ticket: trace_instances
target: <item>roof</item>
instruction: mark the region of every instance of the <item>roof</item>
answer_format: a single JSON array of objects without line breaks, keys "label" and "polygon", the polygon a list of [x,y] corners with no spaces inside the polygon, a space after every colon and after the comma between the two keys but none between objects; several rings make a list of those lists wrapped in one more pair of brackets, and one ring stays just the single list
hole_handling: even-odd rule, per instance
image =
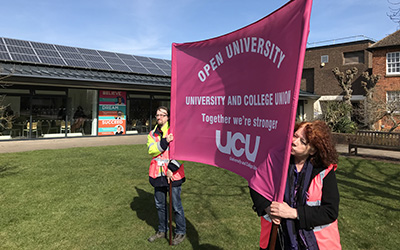
[{"label": "roof", "polygon": [[299,94],[299,98],[303,100],[306,99],[313,99],[318,100],[316,99],[320,98],[320,95],[318,95],[308,92],[300,90]]},{"label": "roof", "polygon": [[1,71],[0,76],[9,76],[1,80],[4,82],[14,83],[45,84],[55,86],[95,88],[105,88],[134,89],[140,86],[140,89],[158,90],[162,92],[170,89],[170,77],[166,76],[161,76],[143,75],[130,73],[112,72],[83,69],[74,69],[62,67],[56,67],[41,65],[17,64],[0,62]]},{"label": "roof", "polygon": [[395,32],[377,42],[370,46],[369,49],[376,49],[383,48],[387,47],[400,46],[400,30],[399,30]]},{"label": "roof", "polygon": [[170,89],[171,81],[170,77],[171,73],[171,61],[168,60],[95,50],[79,48],[20,40],[0,37],[0,76],[8,76],[3,80],[10,83],[37,84],[47,84],[55,86],[67,86],[93,88],[97,88],[104,87],[109,88],[132,89],[146,89],[154,91],[166,91]]},{"label": "roof", "polygon": [[[168,92],[170,89],[171,81],[170,77],[171,71],[171,61],[162,59],[143,57],[125,54],[72,47],[5,38],[0,38],[0,76],[8,76],[2,81],[13,83],[46,84],[54,86],[61,86],[65,87],[69,86],[87,88],[101,88],[138,89],[139,85],[141,90],[145,89],[155,91]],[[300,91],[300,98],[305,99],[318,99],[320,96],[304,91]]]},{"label": "roof", "polygon": [[373,39],[363,35],[355,35],[357,36],[352,36],[348,37],[333,39],[323,41],[315,42],[307,42],[307,50],[313,49],[317,49],[329,47],[340,46],[346,46],[356,44],[370,43],[374,43],[377,41]]},{"label": "roof", "polygon": [[0,61],[9,62],[15,62],[28,63],[38,65],[49,65],[63,67],[101,70],[110,71],[136,73],[141,74],[171,76],[171,61],[162,59],[139,56],[127,54],[89,49],[59,45],[43,43],[7,38],[0,37]]}]

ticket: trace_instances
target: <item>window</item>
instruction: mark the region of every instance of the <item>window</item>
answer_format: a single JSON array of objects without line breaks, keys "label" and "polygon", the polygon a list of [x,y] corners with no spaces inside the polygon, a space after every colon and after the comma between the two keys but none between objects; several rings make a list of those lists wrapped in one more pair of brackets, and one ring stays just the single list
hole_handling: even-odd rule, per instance
[{"label": "window", "polygon": [[400,91],[388,91],[387,94],[387,105],[388,111],[393,111],[396,113],[400,113]]},{"label": "window", "polygon": [[387,57],[386,59],[387,68],[386,66],[387,72],[386,72],[388,75],[393,74],[400,74],[400,52],[390,52],[392,53],[387,53]]},{"label": "window", "polygon": [[358,51],[354,52],[344,52],[343,54],[344,60],[344,64],[360,64],[364,63],[364,51]]},{"label": "window", "polygon": [[329,61],[329,56],[327,55],[322,55],[321,58],[321,63],[328,63]]}]

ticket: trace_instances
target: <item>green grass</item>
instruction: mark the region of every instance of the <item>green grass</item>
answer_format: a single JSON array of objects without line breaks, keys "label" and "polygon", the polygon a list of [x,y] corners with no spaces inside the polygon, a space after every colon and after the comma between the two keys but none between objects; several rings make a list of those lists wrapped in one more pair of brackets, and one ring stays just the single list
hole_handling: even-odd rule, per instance
[{"label": "green grass", "polygon": [[385,162],[365,160],[360,160],[353,158],[345,158],[341,157],[339,167],[337,173],[338,182],[341,199],[339,215],[339,226],[342,244],[345,249],[399,249],[400,241],[400,164],[393,164]]},{"label": "green grass", "polygon": [[[132,145],[52,150],[46,150],[18,153],[0,154],[0,249],[168,249],[168,241],[164,240],[148,243],[147,238],[154,233],[157,225],[157,217],[154,205],[153,189],[148,182],[148,167],[150,160],[144,145]],[[259,219],[253,211],[246,180],[228,171],[211,166],[185,161],[187,180],[183,186],[182,197],[187,223],[187,239],[174,249],[258,249],[259,231]],[[341,157],[337,174],[341,198],[339,221],[342,245],[344,249],[396,249],[400,242],[398,235],[400,231],[400,165]]]}]

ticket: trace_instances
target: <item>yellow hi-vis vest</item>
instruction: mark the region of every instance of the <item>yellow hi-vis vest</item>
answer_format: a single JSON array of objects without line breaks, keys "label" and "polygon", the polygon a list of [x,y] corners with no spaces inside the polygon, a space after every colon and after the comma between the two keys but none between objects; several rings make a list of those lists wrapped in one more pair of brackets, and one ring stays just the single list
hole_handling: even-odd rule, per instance
[{"label": "yellow hi-vis vest", "polygon": [[[322,250],[326,249],[332,250],[341,249],[340,238],[337,220],[329,224],[318,226],[313,229],[317,242],[319,249]],[[309,196],[308,197],[306,203],[309,206],[321,206],[323,180],[328,174],[331,170],[336,170],[337,166],[336,164],[332,164],[326,169],[322,171],[313,178],[310,184],[308,191]],[[268,247],[270,234],[272,227],[272,222],[268,215],[261,216],[261,220],[260,247],[264,249]]]},{"label": "yellow hi-vis vest", "polygon": [[[169,154],[169,147],[164,151],[161,150],[160,143],[161,137],[155,133],[156,128],[150,132],[148,136],[148,142],[147,144],[149,153],[152,152],[156,152],[157,155],[153,157],[150,163],[149,174],[151,178],[155,179],[159,177],[166,176],[170,159]],[[178,181],[185,177],[183,163],[177,171],[173,172],[173,177],[174,181]],[[170,133],[168,123],[162,127],[163,137],[166,137]]]}]

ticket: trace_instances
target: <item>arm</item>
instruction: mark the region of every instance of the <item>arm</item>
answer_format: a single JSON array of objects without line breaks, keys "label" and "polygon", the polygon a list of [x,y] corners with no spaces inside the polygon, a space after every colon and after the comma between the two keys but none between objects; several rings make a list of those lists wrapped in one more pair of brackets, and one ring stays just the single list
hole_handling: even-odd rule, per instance
[{"label": "arm", "polygon": [[322,191],[321,206],[301,206],[297,208],[298,216],[300,224],[300,228],[309,229],[314,227],[331,223],[336,220],[338,216],[339,204],[339,194],[335,172],[332,169],[324,179]]},{"label": "arm", "polygon": [[264,216],[266,213],[265,209],[267,209],[270,205],[271,203],[272,202],[267,199],[251,188],[249,186],[250,192],[250,193],[253,203],[253,209],[256,213],[257,211],[258,216]]},{"label": "arm", "polygon": [[[149,134],[147,138],[147,142],[148,154],[154,157],[162,153],[167,149],[169,144],[166,139],[167,138],[163,138],[158,142],[155,141],[150,134]],[[152,133],[154,132],[149,132]]]},{"label": "arm", "polygon": [[271,201],[270,201],[251,188],[249,186],[250,190],[250,194],[254,204],[253,207],[253,209],[256,213],[257,211],[258,216],[265,216],[267,213],[268,215],[268,216],[274,224],[279,225],[280,223],[280,218],[277,217],[271,214]]}]

